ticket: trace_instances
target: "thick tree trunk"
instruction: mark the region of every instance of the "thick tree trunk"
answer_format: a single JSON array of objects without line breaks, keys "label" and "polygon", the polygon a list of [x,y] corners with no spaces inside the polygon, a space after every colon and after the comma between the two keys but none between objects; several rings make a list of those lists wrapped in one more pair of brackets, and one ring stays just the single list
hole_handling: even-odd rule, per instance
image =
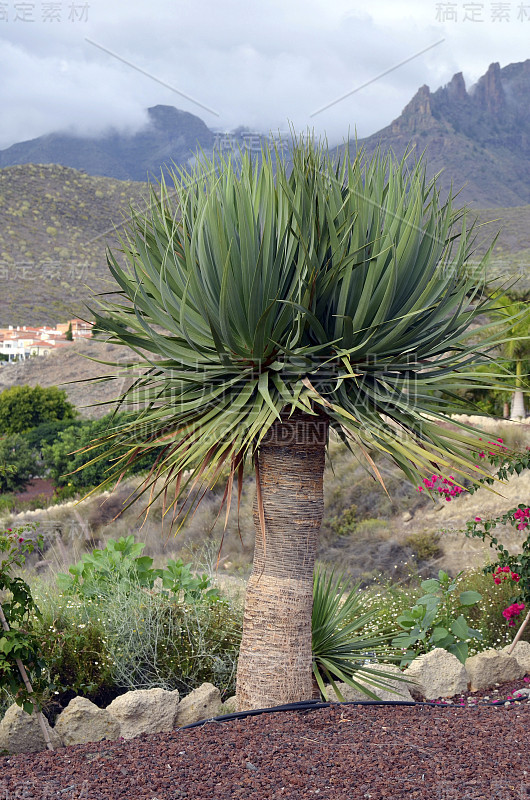
[{"label": "thick tree trunk", "polygon": [[258,498],[254,505],[254,519],[256,534],[253,568],[247,588],[242,638],[237,675],[237,706],[239,710],[267,707],[311,698],[313,693],[312,677],[311,622],[313,595],[313,576],[316,546],[323,513],[323,476],[328,427],[327,418],[298,413],[274,424],[261,445],[257,456],[258,470],[265,524],[265,539],[261,528]]}]

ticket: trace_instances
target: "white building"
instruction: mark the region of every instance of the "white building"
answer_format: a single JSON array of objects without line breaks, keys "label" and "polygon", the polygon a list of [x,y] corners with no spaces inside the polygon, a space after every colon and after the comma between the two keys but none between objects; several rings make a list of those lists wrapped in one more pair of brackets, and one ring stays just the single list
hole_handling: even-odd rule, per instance
[{"label": "white building", "polygon": [[93,323],[75,318],[66,323],[59,323],[56,328],[25,326],[10,326],[6,328],[0,329],[0,355],[7,356],[7,361],[12,362],[19,360],[25,360],[31,356],[47,356],[53,351],[70,343],[66,338],[66,331],[71,330],[73,340],[91,338]]},{"label": "white building", "polygon": [[18,360],[24,360],[30,356],[30,348],[34,340],[26,338],[10,337],[11,338],[0,339],[0,354],[8,356],[7,361],[12,362]]}]

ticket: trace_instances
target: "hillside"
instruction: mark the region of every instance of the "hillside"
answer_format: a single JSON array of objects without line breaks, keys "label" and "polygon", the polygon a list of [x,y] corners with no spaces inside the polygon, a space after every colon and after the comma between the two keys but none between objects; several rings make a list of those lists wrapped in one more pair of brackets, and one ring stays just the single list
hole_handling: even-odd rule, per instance
[{"label": "hillside", "polygon": [[31,324],[51,324],[87,313],[84,302],[93,292],[110,291],[105,253],[106,244],[117,245],[114,228],[130,215],[129,207],[145,208],[148,185],[89,176],[76,170],[54,165],[37,166],[29,164],[0,170],[0,276],[2,287],[0,298],[0,326]]},{"label": "hillside", "polygon": [[53,352],[47,357],[32,358],[26,361],[12,364],[3,364],[0,368],[0,392],[12,386],[21,385],[40,386],[44,387],[55,386],[65,390],[69,399],[78,409],[83,417],[98,418],[114,409],[113,401],[126,389],[124,377],[113,381],[93,382],[88,380],[111,374],[113,369],[90,359],[99,359],[105,361],[120,360],[124,355],[118,345],[90,340],[79,340],[69,346]]},{"label": "hillside", "polygon": [[[392,149],[399,157],[411,146],[419,154],[426,151],[430,175],[443,170],[439,183],[447,190],[453,182],[457,189],[463,187],[458,199],[479,208],[520,206],[530,203],[530,59],[524,62],[511,64],[501,69],[498,63],[491,64],[486,74],[467,91],[462,73],[457,73],[447,85],[432,92],[427,85],[422,86],[397,119],[380,131],[359,142],[369,153],[380,147],[384,150]],[[350,143],[352,153],[357,149],[355,143]]]},{"label": "hillside", "polygon": [[199,117],[170,106],[160,105],[147,109],[148,121],[144,128],[133,134],[122,133],[112,130],[97,137],[84,137],[58,133],[49,134],[29,141],[18,143],[0,152],[0,167],[22,164],[58,164],[84,170],[90,174],[111,177],[122,180],[146,181],[149,176],[156,179],[160,176],[160,166],[165,163],[185,164],[189,162],[199,149],[210,151],[213,147],[215,136]]},{"label": "hillside", "polygon": [[515,280],[514,291],[527,298],[530,292],[530,205],[509,208],[494,208],[482,209],[476,212],[481,222],[486,223],[480,230],[478,238],[481,243],[477,249],[479,253],[483,252],[486,244],[490,244],[495,234],[499,234],[492,256],[487,277],[489,281],[497,278],[510,284]]}]

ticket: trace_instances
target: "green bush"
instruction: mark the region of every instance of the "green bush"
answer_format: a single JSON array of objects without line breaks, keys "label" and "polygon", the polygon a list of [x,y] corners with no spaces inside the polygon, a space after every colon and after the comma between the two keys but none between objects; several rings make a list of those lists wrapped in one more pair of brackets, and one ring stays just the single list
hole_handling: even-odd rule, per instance
[{"label": "green bush", "polygon": [[112,592],[105,596],[102,615],[109,655],[113,663],[113,677],[115,684],[126,690],[156,687],[177,689],[184,695],[205,682],[211,682],[219,688],[224,697],[234,693],[236,667],[241,635],[242,612],[224,600],[207,603],[183,603],[174,597],[148,590],[139,585],[125,592],[123,584],[117,583]]},{"label": "green bush", "polygon": [[112,662],[107,649],[104,626],[101,621],[101,608],[98,604],[85,601],[67,599],[54,592],[48,592],[40,601],[42,609],[42,617],[36,625],[36,634],[40,641],[42,657],[46,665],[46,681],[40,683],[40,690],[43,696],[53,697],[76,694],[93,699],[115,687],[112,675]]},{"label": "green bush", "polygon": [[339,515],[331,517],[329,520],[329,524],[336,536],[347,536],[354,532],[358,522],[357,509],[357,505],[352,505],[347,508],[343,509]]},{"label": "green bush", "polygon": [[43,423],[69,419],[72,419],[78,414],[74,407],[67,399],[66,392],[54,386],[46,388],[38,386],[32,387],[26,385],[11,387],[0,393],[0,433],[13,434],[23,433]]},{"label": "green bush", "polygon": [[9,468],[0,470],[0,492],[4,493],[20,491],[29,483],[34,473],[35,465],[34,455],[26,440],[20,434],[11,434],[0,439],[0,464]]},{"label": "green bush", "polygon": [[145,543],[134,543],[134,537],[130,535],[117,540],[108,539],[104,550],[95,549],[89,554],[85,554],[79,563],[70,567],[67,575],[60,572],[57,576],[57,583],[60,590],[68,594],[77,594],[83,597],[100,597],[118,584],[126,592],[130,586],[138,585],[142,587],[152,589],[157,579],[161,581],[161,594],[170,593],[186,602],[197,602],[221,599],[216,589],[210,587],[211,582],[207,575],[197,576],[193,575],[189,566],[184,564],[182,560],[169,560],[165,569],[152,569],[153,559],[142,555]]},{"label": "green bush", "polygon": [[122,537],[117,541],[109,538],[103,550],[95,549],[90,553],[85,554],[77,564],[69,567],[68,573],[57,573],[57,585],[62,592],[68,595],[76,595],[87,598],[97,598],[108,592],[110,586],[115,586],[118,582],[124,584],[125,588],[132,580],[142,586],[152,587],[159,573],[152,569],[153,559],[141,556],[144,544],[134,542],[133,535],[126,537]]},{"label": "green bush", "polygon": [[[86,491],[101,483],[108,475],[107,471],[114,466],[110,460],[102,460],[92,464],[91,460],[100,454],[105,448],[104,444],[95,448],[88,453],[77,452],[90,445],[95,438],[111,433],[113,428],[130,417],[124,414],[108,414],[100,419],[84,421],[59,432],[53,443],[44,444],[42,449],[45,466],[49,471],[54,484],[59,488],[66,487],[70,493]],[[155,448],[148,454],[135,462],[134,468],[129,469],[125,474],[130,475],[150,469],[162,448]]]},{"label": "green bush", "polygon": [[[481,649],[493,648],[499,649],[511,643],[514,637],[514,633],[517,629],[508,627],[507,622],[502,615],[502,611],[513,602],[514,588],[510,581],[495,585],[492,574],[485,574],[481,571],[474,570],[463,573],[459,579],[459,585],[468,590],[477,590],[482,596],[482,602],[469,609],[469,620],[471,625],[481,631],[483,638],[481,644]],[[527,626],[522,636],[522,640],[530,642],[530,626]]]},{"label": "green bush", "polygon": [[420,582],[424,593],[410,609],[406,609],[396,620],[403,630],[392,642],[393,646],[403,649],[404,654],[400,664],[406,665],[417,656],[435,648],[443,648],[454,655],[464,664],[469,652],[469,640],[482,641],[481,632],[469,626],[467,616],[470,608],[482,600],[482,596],[474,590],[462,590],[458,586],[458,577],[453,579],[441,569],[437,579],[428,579]]},{"label": "green bush", "polygon": [[5,512],[9,513],[13,511],[16,505],[16,501],[14,495],[10,493],[0,494],[0,513]]},{"label": "green bush", "polygon": [[[506,621],[502,616],[502,611],[510,603],[513,589],[507,581],[499,586],[495,585],[492,576],[483,574],[480,569],[463,571],[457,578],[453,596],[455,600],[461,592],[476,591],[482,595],[481,601],[466,608],[465,616],[470,626],[480,633],[482,639],[471,639],[468,643],[468,657],[489,648],[499,649],[513,641],[514,629],[508,627]],[[406,586],[393,584],[389,582],[375,584],[364,592],[364,604],[366,609],[376,609],[378,624],[394,624],[397,619],[416,604],[424,593],[420,585],[418,576],[411,576],[411,582]],[[530,641],[530,632],[528,626],[523,635],[523,640]],[[449,603],[448,613],[456,614],[456,605]],[[432,644],[425,642],[423,648],[424,653],[433,648]]]},{"label": "green bush", "polygon": [[[32,538],[35,528],[34,524],[0,531],[0,608],[2,612],[2,625],[0,629],[0,691],[14,694],[16,701],[30,715],[39,703],[29,683],[40,678],[44,664],[42,660],[37,636],[35,632],[35,622],[41,616],[30,587],[18,573],[24,568],[27,556],[33,552],[36,546],[42,548],[42,541],[39,537],[36,542]],[[24,668],[27,673],[25,677],[22,673]]]},{"label": "green bush", "polygon": [[132,577],[125,582],[117,571],[109,573],[100,593],[89,598],[78,595],[64,595],[56,589],[45,589],[35,592],[43,609],[43,615],[37,626],[37,635],[41,645],[47,680],[38,686],[43,697],[69,700],[73,693],[94,699],[141,688],[179,689],[183,695],[207,681],[219,687],[225,696],[232,694],[235,687],[235,673],[242,626],[242,612],[239,606],[211,597],[195,602],[183,602],[183,595],[150,589]]},{"label": "green bush", "polygon": [[45,445],[52,445],[57,439],[60,432],[72,426],[78,426],[82,424],[81,422],[69,418],[65,419],[43,422],[27,431],[23,435],[30,448],[38,453],[40,458],[40,453]]},{"label": "green bush", "polygon": [[120,691],[158,687],[188,692],[206,681],[212,682],[228,695],[234,690],[236,660],[241,634],[241,613],[221,598],[206,575],[197,576],[180,560],[170,560],[165,569],[152,569],[152,558],[141,556],[144,543],[135,543],[133,536],[108,541],[105,549],[86,554],[78,564],[70,567],[68,574],[57,574],[57,588],[62,594],[47,602],[48,613],[42,629],[44,658],[48,661],[50,682],[60,694],[70,691],[89,696],[114,689]]},{"label": "green bush", "polygon": [[417,560],[424,561],[438,558],[443,554],[443,550],[440,545],[441,536],[437,533],[418,532],[410,535],[405,539],[405,543],[412,548],[414,554]]}]

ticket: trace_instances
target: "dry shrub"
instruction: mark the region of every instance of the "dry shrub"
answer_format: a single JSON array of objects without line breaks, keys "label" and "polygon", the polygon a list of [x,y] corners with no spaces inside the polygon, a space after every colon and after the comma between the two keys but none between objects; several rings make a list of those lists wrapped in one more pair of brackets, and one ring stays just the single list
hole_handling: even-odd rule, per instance
[{"label": "dry shrub", "polygon": [[440,558],[443,554],[443,549],[440,545],[441,534],[435,533],[420,532],[411,534],[405,538],[405,543],[412,548],[414,554],[417,560],[424,562]]}]

